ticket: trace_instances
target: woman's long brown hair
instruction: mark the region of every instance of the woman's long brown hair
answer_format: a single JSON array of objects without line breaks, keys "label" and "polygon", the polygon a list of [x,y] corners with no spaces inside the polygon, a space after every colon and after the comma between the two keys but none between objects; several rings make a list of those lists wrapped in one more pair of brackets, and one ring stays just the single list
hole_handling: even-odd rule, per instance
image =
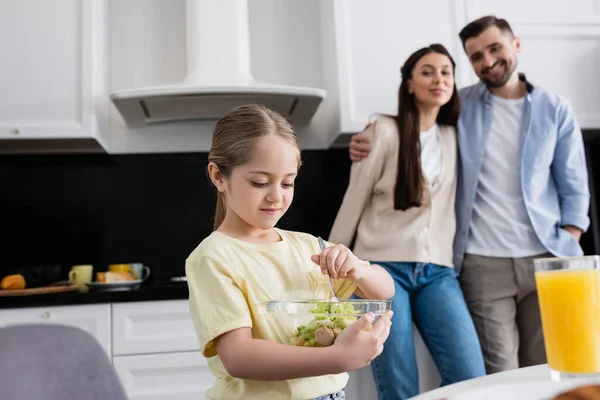
[{"label": "woman's long brown hair", "polygon": [[[452,64],[454,74],[455,63],[446,48],[440,44],[434,44],[418,50],[408,57],[401,69],[401,82],[398,97],[398,112],[395,117],[399,134],[399,143],[398,171],[394,199],[394,208],[403,211],[413,207],[421,207],[422,201],[424,180],[421,168],[420,151],[420,127],[419,114],[414,96],[408,91],[408,81],[412,78],[415,65],[423,56],[433,53],[443,54],[449,58]],[[453,93],[449,101],[440,108],[436,121],[440,125],[448,125],[456,127],[460,110],[460,104],[456,86],[454,84]]]}]

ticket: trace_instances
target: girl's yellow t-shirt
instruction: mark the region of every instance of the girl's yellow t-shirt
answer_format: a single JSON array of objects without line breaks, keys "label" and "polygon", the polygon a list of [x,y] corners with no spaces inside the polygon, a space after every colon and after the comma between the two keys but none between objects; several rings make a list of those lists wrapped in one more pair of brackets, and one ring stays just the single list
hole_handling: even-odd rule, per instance
[{"label": "girl's yellow t-shirt", "polygon": [[[216,352],[213,342],[215,338],[229,331],[244,327],[251,328],[253,337],[266,340],[287,343],[278,322],[264,313],[264,303],[273,300],[292,300],[325,299],[331,296],[326,277],[320,272],[320,268],[311,261],[311,255],[320,253],[318,239],[309,234],[276,229],[282,240],[276,243],[262,244],[248,243],[215,231],[198,245],[186,261],[186,274],[188,278],[190,310],[203,355],[207,358],[209,369],[216,378],[214,385],[205,393],[210,400],[230,399],[259,400],[272,399],[310,399],[340,391],[347,385],[348,373],[273,382],[236,379],[228,374]],[[356,285],[347,278],[333,281],[338,298],[349,298],[356,289]]]}]

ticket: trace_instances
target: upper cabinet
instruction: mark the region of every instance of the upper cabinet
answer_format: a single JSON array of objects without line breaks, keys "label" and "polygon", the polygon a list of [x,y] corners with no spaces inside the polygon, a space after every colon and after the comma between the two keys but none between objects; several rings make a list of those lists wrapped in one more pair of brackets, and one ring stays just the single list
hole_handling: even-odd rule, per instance
[{"label": "upper cabinet", "polygon": [[579,124],[584,128],[600,128],[600,76],[597,71],[600,61],[600,0],[547,1],[541,0],[506,0],[493,2],[482,0],[469,0],[465,3],[468,19],[474,19],[482,15],[492,14],[506,18],[521,41],[518,69],[525,73],[533,85],[545,88],[568,99],[572,105]]},{"label": "upper cabinet", "polygon": [[75,139],[70,148],[96,148],[101,150],[103,146],[102,129],[103,115],[107,113],[108,98],[105,92],[105,20],[106,4],[104,0],[20,0],[0,2],[0,48],[2,52],[2,73],[0,77],[0,140],[0,150],[6,150],[15,141],[27,140],[34,146],[52,146],[47,139]]},{"label": "upper cabinet", "polygon": [[71,326],[85,330],[97,339],[99,343],[109,356],[111,355],[111,310],[109,304],[90,304],[88,305],[58,306],[23,308],[12,308],[0,310],[0,328],[14,325],[31,324],[54,324]]},{"label": "upper cabinet", "polygon": [[455,3],[447,0],[434,0],[427,2],[387,0],[358,1],[333,0],[324,3],[322,8],[323,14],[334,23],[335,49],[338,78],[341,131],[345,133],[361,132],[372,113],[386,113],[395,114],[397,110],[397,95],[400,82],[400,68],[410,54],[420,48],[433,43],[441,43],[454,55],[461,55],[460,61],[464,61],[457,35],[457,24],[462,22],[460,14],[456,15]]},{"label": "upper cabinet", "polygon": [[[458,36],[459,31],[469,22],[485,15],[493,15],[508,20],[514,32],[521,40],[521,51],[518,56],[518,68],[533,84],[563,96],[571,102],[580,125],[585,128],[600,127],[600,80],[596,71],[600,61],[600,0],[574,0],[570,2],[550,2],[542,0],[511,0],[491,2],[486,0],[434,0],[427,2],[387,0],[357,1],[331,0],[322,3],[323,20],[334,24],[329,31],[333,38],[338,88],[336,94],[339,105],[341,132],[350,133],[361,131],[373,113],[396,113],[401,64],[412,52],[431,43],[440,43],[446,46],[456,62],[456,82],[458,89],[470,85],[478,81],[466,57]],[[324,35],[328,34],[328,25],[323,22]]]},{"label": "upper cabinet", "polygon": [[[252,75],[259,81],[324,89],[327,94],[310,124],[295,126],[302,149],[328,148],[340,133],[354,133],[362,130],[373,114],[396,113],[401,65],[413,51],[433,43],[441,43],[447,47],[456,62],[456,83],[459,88],[478,82],[457,36],[466,23],[484,15],[491,14],[508,19],[522,43],[518,66],[535,86],[542,87],[569,99],[583,128],[600,127],[600,81],[596,72],[600,59],[600,0],[543,1],[432,0],[428,1],[368,0],[247,0]],[[209,151],[214,120],[159,124],[141,129],[128,128],[108,97],[111,92],[179,82],[186,76],[186,0],[0,0],[0,49],[2,53],[2,73],[0,77],[0,153],[11,147],[55,147],[75,151],[104,150],[114,154]]]}]

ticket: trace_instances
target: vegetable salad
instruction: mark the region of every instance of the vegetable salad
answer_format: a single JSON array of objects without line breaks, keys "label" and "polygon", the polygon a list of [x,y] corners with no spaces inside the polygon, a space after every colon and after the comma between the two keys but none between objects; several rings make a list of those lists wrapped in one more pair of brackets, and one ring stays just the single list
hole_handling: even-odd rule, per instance
[{"label": "vegetable salad", "polygon": [[317,315],[313,318],[309,324],[298,326],[294,335],[290,337],[290,344],[298,346],[315,347],[323,347],[331,345],[343,330],[358,319],[358,312],[352,304],[341,302],[329,302],[325,301],[317,304],[310,312]]}]

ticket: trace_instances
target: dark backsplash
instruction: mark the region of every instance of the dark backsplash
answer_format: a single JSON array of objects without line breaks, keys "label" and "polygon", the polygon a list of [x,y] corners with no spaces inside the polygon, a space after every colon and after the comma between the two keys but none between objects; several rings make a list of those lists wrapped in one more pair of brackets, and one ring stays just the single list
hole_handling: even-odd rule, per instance
[{"label": "dark backsplash", "polygon": [[[142,262],[152,268],[154,281],[161,281],[183,273],[185,259],[201,240],[211,233],[215,206],[215,191],[206,176],[207,152],[158,155],[72,155],[16,156],[0,158],[0,182],[3,194],[0,198],[0,214],[2,237],[0,256],[0,270],[20,266],[43,265],[61,265],[66,272],[74,264],[93,264],[96,271],[103,271],[112,263]],[[294,203],[279,224],[280,228],[307,232],[327,237],[347,185],[350,165],[347,149],[303,151],[304,162],[297,180]]]},{"label": "dark backsplash", "polygon": [[[104,271],[110,263],[143,262],[153,269],[152,282],[162,281],[184,272],[184,261],[197,244],[211,232],[215,205],[215,193],[206,176],[207,153],[186,153],[158,155],[61,155],[0,157],[0,215],[2,238],[0,249],[0,271],[13,267],[39,265],[61,265],[65,275],[72,264],[93,264],[96,271]],[[347,148],[303,151],[304,162],[297,181],[294,203],[279,224],[280,228],[302,231],[327,237],[347,186],[350,164]],[[600,160],[592,155],[600,153],[600,146],[597,133],[591,131],[586,134],[592,193],[592,220],[597,221],[600,186]],[[592,222],[592,228],[581,239],[586,254],[596,254],[598,250],[598,226]]]}]

